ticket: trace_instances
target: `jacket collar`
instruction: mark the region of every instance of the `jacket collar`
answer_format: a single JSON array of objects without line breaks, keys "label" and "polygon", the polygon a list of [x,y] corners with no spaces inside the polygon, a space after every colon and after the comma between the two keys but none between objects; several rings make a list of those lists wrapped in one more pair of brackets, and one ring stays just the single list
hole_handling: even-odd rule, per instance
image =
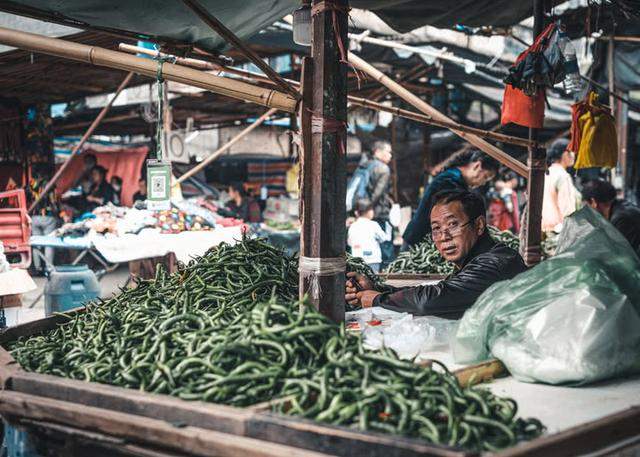
[{"label": "jacket collar", "polygon": [[469,252],[463,261],[460,269],[456,268],[458,271],[462,269],[473,259],[479,255],[489,251],[497,244],[491,237],[488,232],[488,229],[485,229],[485,231],[478,239],[476,243]]}]

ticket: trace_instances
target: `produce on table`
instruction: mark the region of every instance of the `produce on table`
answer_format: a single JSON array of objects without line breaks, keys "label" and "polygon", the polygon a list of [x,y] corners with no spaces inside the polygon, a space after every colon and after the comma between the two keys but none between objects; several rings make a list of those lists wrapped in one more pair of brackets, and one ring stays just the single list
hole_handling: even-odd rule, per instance
[{"label": "produce on table", "polygon": [[[297,261],[261,240],[246,239],[234,246],[223,244],[186,265],[170,276],[159,270],[154,280],[139,280],[135,289],[125,290],[105,302],[91,305],[54,330],[45,334],[20,339],[10,347],[13,356],[26,370],[172,395],[188,400],[199,400],[241,406],[282,398],[273,409],[324,422],[421,438],[436,443],[454,445],[473,450],[491,450],[500,449],[539,435],[544,427],[536,420],[516,419],[516,403],[476,388],[461,388],[452,374],[400,360],[392,350],[368,352],[363,349],[361,335],[345,335],[344,325],[334,324],[315,310],[296,300],[298,280]],[[350,259],[351,268],[362,268],[361,263]]]},{"label": "produce on table", "polygon": [[[414,246],[408,251],[401,253],[387,268],[387,273],[435,274],[438,275],[451,275],[454,271],[454,265],[443,258],[438,251],[430,235],[426,235],[424,241]],[[508,231],[502,231],[492,226],[488,226],[489,233],[494,240],[505,244],[515,250],[519,249],[519,240],[518,236]]]}]

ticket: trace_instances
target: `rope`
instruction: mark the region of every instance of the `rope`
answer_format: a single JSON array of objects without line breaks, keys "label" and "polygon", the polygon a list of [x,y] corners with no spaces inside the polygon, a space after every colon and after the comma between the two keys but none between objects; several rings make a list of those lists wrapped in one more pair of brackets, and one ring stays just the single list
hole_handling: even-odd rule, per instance
[{"label": "rope", "polygon": [[345,146],[347,138],[346,134],[347,128],[347,122],[338,120],[333,118],[328,118],[312,113],[311,124],[311,133],[313,134],[334,133],[338,135],[338,140],[339,150],[342,155],[346,154]]},{"label": "rope", "polygon": [[300,256],[299,261],[299,272],[304,279],[309,281],[309,293],[313,299],[319,299],[322,294],[321,287],[319,281],[319,277],[324,276],[330,276],[336,274],[344,274],[346,267],[346,261],[344,257],[325,258]]}]

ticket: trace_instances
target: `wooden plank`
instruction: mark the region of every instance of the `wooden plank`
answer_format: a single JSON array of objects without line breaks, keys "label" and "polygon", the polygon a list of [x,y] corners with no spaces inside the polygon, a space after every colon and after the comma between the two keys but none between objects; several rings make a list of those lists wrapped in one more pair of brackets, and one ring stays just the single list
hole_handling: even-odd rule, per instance
[{"label": "wooden plank", "polygon": [[20,366],[11,355],[10,353],[3,348],[0,347],[0,388],[5,390],[8,386],[10,380],[14,374],[23,370]]},{"label": "wooden plank", "polygon": [[9,391],[2,391],[0,395],[0,413],[5,417],[25,418],[72,426],[83,430],[96,431],[106,435],[122,438],[134,443],[147,443],[164,448],[201,456],[224,456],[277,457],[285,455],[295,457],[312,457],[325,455],[291,447],[190,426],[178,427],[164,421],[117,412]]},{"label": "wooden plank", "polygon": [[542,437],[532,441],[518,445],[499,454],[500,457],[520,457],[531,456],[560,457],[574,455],[590,454],[604,448],[640,435],[640,407],[635,406],[621,412],[584,424],[571,428],[565,431]]},{"label": "wooden plank", "polygon": [[34,373],[21,372],[14,375],[11,380],[11,388],[16,392],[84,405],[90,407],[103,408],[122,413],[129,414],[209,429],[221,432],[239,435],[245,435],[245,424],[252,415],[251,411],[227,406],[201,402],[188,402],[171,396],[154,394],[102,384],[66,379],[54,376]]},{"label": "wooden plank", "polygon": [[453,373],[462,387],[466,387],[484,382],[490,381],[498,377],[504,376],[508,374],[508,372],[502,362],[496,359],[493,359],[482,363],[465,367],[454,371]]},{"label": "wooden plank", "polygon": [[[68,317],[61,315],[54,315],[23,324],[13,327],[9,327],[1,331],[0,332],[0,345],[4,345],[21,337],[26,336],[34,335],[54,329],[58,325],[67,321]],[[69,316],[84,312],[86,308],[82,307],[64,313]]]},{"label": "wooden plank", "polygon": [[436,446],[423,441],[378,433],[357,431],[343,427],[335,427],[307,420],[268,413],[262,413],[254,416],[248,423],[248,436],[257,439],[266,439],[279,443],[287,443],[292,446],[343,456],[398,457],[430,456],[447,457],[457,457],[472,456],[477,454]]}]

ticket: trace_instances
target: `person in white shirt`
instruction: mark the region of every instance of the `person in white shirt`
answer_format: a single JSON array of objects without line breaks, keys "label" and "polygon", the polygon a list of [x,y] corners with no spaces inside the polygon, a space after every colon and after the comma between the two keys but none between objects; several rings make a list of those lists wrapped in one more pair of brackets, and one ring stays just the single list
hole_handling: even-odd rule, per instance
[{"label": "person in white shirt", "polygon": [[548,150],[547,157],[548,171],[545,177],[542,214],[542,231],[559,233],[565,218],[581,207],[581,196],[573,183],[572,176],[565,170],[574,165],[575,157],[573,152],[567,150],[568,142],[565,138],[555,141]]},{"label": "person in white shirt", "polygon": [[374,210],[371,202],[367,199],[362,199],[356,202],[356,210],[357,220],[349,227],[347,242],[351,249],[352,255],[363,259],[372,269],[375,273],[379,272],[382,259],[380,244],[391,240],[391,236],[382,229],[379,224],[372,220],[374,217]]}]

